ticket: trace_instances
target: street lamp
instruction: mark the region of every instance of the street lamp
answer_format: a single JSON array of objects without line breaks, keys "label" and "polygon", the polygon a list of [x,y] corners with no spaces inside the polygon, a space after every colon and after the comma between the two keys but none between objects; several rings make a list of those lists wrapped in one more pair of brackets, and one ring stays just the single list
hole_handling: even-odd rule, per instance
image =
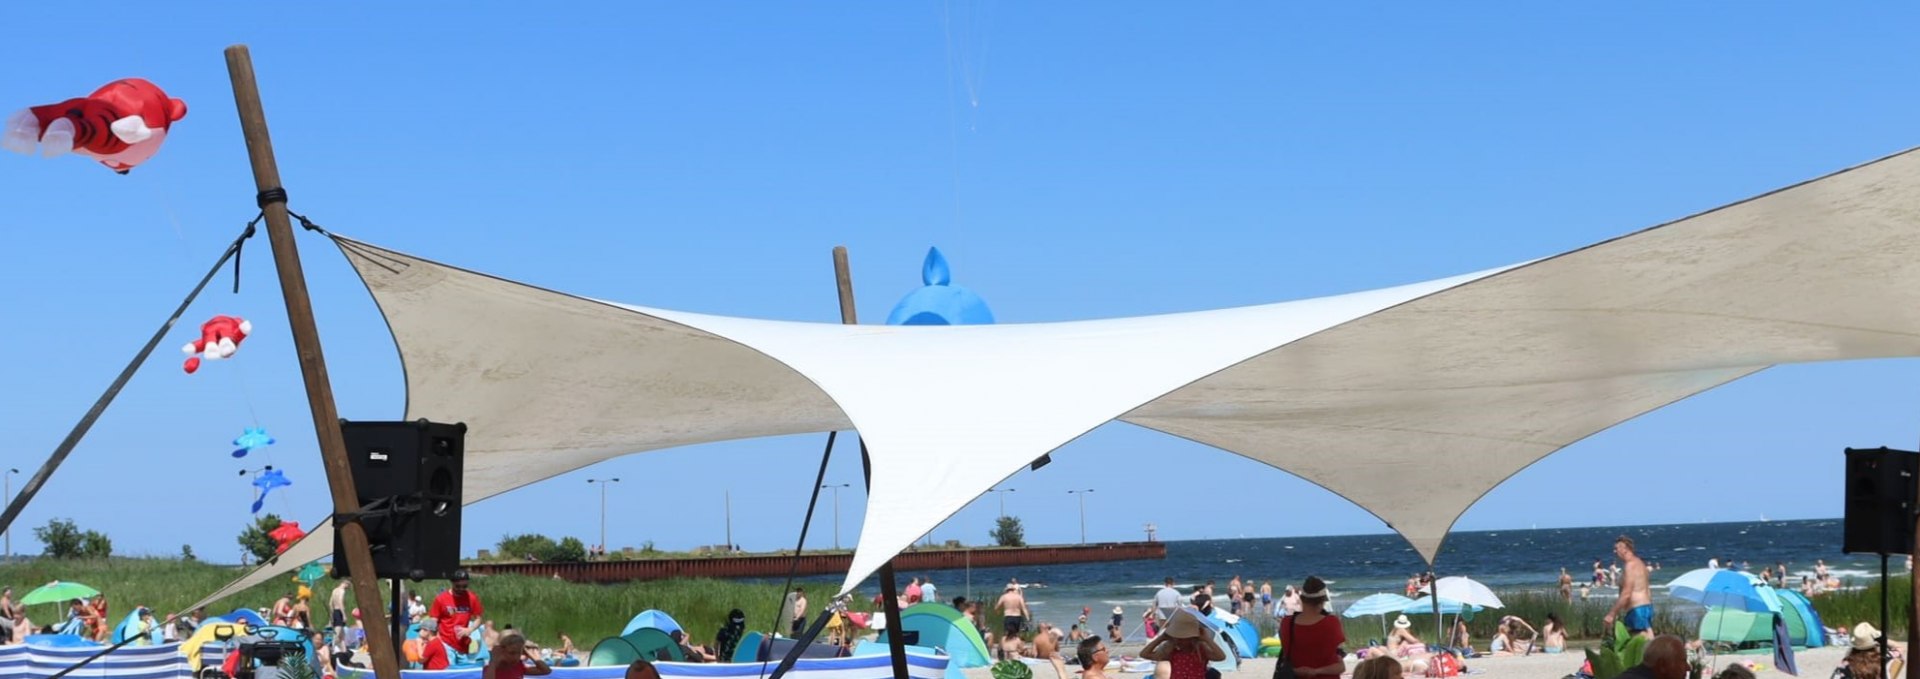
[{"label": "street lamp", "polygon": [[621,482],[618,477],[606,479],[590,479],[586,482],[593,484],[598,484],[600,488],[601,509],[600,514],[600,530],[599,547],[603,555],[607,549],[606,534],[606,492],[607,484]]},{"label": "street lamp", "polygon": [[839,532],[840,520],[839,516],[838,491],[840,488],[851,487],[847,482],[840,484],[824,484],[819,487],[822,489],[832,489],[834,498],[834,548],[837,552],[841,547]]},{"label": "street lamp", "polygon": [[1003,517],[1007,516],[1004,507],[1004,494],[1014,492],[1018,489],[1008,488],[1006,489],[992,489],[988,491],[999,496],[999,517]]},{"label": "street lamp", "polygon": [[[12,501],[11,484],[11,477],[21,472],[16,468],[10,468],[4,473],[5,489],[5,504],[10,506]],[[11,561],[10,525],[5,533],[5,557],[7,561]]]},{"label": "street lamp", "polygon": [[1093,488],[1083,490],[1070,490],[1066,492],[1071,495],[1078,495],[1079,499],[1081,544],[1086,544],[1085,521],[1085,507],[1084,502],[1085,494],[1094,492]]},{"label": "street lamp", "polygon": [[[271,465],[266,465],[262,467],[254,469],[242,469],[238,471],[238,476],[245,477],[251,475],[256,477],[263,472],[270,471],[275,468]],[[250,501],[253,497],[253,491],[249,490]]]}]

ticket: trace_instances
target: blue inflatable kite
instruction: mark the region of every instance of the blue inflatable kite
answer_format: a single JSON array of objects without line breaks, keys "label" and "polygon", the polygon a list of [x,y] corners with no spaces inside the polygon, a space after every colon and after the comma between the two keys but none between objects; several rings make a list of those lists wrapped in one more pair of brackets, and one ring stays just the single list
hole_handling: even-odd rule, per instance
[{"label": "blue inflatable kite", "polygon": [[893,308],[886,322],[890,325],[962,325],[995,323],[993,314],[980,296],[963,287],[951,284],[951,276],[946,260],[936,246],[930,249],[923,264],[923,287],[908,294]]},{"label": "blue inflatable kite", "polygon": [[264,504],[265,497],[273,488],[291,486],[290,480],[286,479],[280,469],[270,469],[254,477],[253,484],[259,491],[252,505],[252,512],[256,514],[260,512]]},{"label": "blue inflatable kite", "polygon": [[277,442],[261,427],[247,427],[239,438],[234,439],[233,444],[238,447],[232,451],[232,458],[242,458],[256,449],[271,445]]}]

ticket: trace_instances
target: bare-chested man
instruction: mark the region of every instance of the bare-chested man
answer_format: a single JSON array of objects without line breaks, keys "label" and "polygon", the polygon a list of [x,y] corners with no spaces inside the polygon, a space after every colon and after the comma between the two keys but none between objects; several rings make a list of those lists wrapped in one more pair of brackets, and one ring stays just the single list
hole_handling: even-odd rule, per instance
[{"label": "bare-chested man", "polygon": [[1017,584],[1009,583],[1006,588],[1005,593],[998,599],[997,604],[1003,611],[1003,625],[1005,636],[1010,637],[1017,637],[1022,633],[1026,621],[1030,616],[1030,612],[1021,590]]},{"label": "bare-chested man", "polygon": [[1614,544],[1614,552],[1617,558],[1626,565],[1619,583],[1619,597],[1603,620],[1603,624],[1610,629],[1617,618],[1622,620],[1630,633],[1651,637],[1654,610],[1651,601],[1647,565],[1635,554],[1633,539],[1624,535],[1617,538]]},{"label": "bare-chested man", "polygon": [[1570,603],[1572,598],[1573,581],[1567,569],[1563,567],[1560,574],[1558,583],[1559,593],[1564,603]]}]

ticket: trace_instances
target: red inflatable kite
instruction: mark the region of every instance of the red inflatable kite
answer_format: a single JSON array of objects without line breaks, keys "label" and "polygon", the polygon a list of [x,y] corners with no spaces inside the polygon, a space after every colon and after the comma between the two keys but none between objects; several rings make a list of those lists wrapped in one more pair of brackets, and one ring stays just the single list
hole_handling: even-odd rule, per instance
[{"label": "red inflatable kite", "polygon": [[185,116],[187,107],[182,100],[168,97],[160,88],[145,80],[130,77],[107,84],[87,97],[21,110],[9,119],[0,135],[0,148],[31,155],[37,147],[44,156],[53,157],[72,151],[98,160],[121,175],[152,157],[165,140],[171,125]]},{"label": "red inflatable kite", "polygon": [[236,353],[239,345],[250,334],[252,327],[249,321],[235,317],[217,315],[201,325],[201,337],[183,347],[183,352],[188,355],[183,367],[186,373],[191,374],[197,371],[203,359],[216,360],[229,358]]},{"label": "red inflatable kite", "polygon": [[280,526],[269,532],[269,536],[277,542],[276,553],[282,553],[292,546],[292,544],[306,535],[297,522],[282,522]]}]

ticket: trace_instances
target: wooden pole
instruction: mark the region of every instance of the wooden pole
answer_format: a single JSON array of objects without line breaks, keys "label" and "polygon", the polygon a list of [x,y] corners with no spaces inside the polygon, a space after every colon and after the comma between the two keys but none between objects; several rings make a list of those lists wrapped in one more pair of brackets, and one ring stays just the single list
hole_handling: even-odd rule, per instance
[{"label": "wooden pole", "polygon": [[[883,610],[886,616],[889,629],[888,646],[893,675],[897,679],[909,679],[903,635],[895,574],[891,559],[880,565],[879,574]],[[858,324],[852,287],[848,250],[843,246],[836,246],[833,250],[833,257],[842,323],[848,325]],[[871,497],[872,483],[870,473],[872,465],[863,440],[861,446],[863,469],[867,470],[866,484]]]},{"label": "wooden pole", "polygon": [[[263,198],[261,205],[317,435],[331,489],[336,514],[357,511],[359,506],[303,271],[289,217],[248,47],[236,44],[225,50],[234,96],[257,188],[263,196],[278,194],[277,199]],[[334,526],[341,537],[376,676],[380,679],[400,679],[396,651],[364,527],[355,520]]]}]

